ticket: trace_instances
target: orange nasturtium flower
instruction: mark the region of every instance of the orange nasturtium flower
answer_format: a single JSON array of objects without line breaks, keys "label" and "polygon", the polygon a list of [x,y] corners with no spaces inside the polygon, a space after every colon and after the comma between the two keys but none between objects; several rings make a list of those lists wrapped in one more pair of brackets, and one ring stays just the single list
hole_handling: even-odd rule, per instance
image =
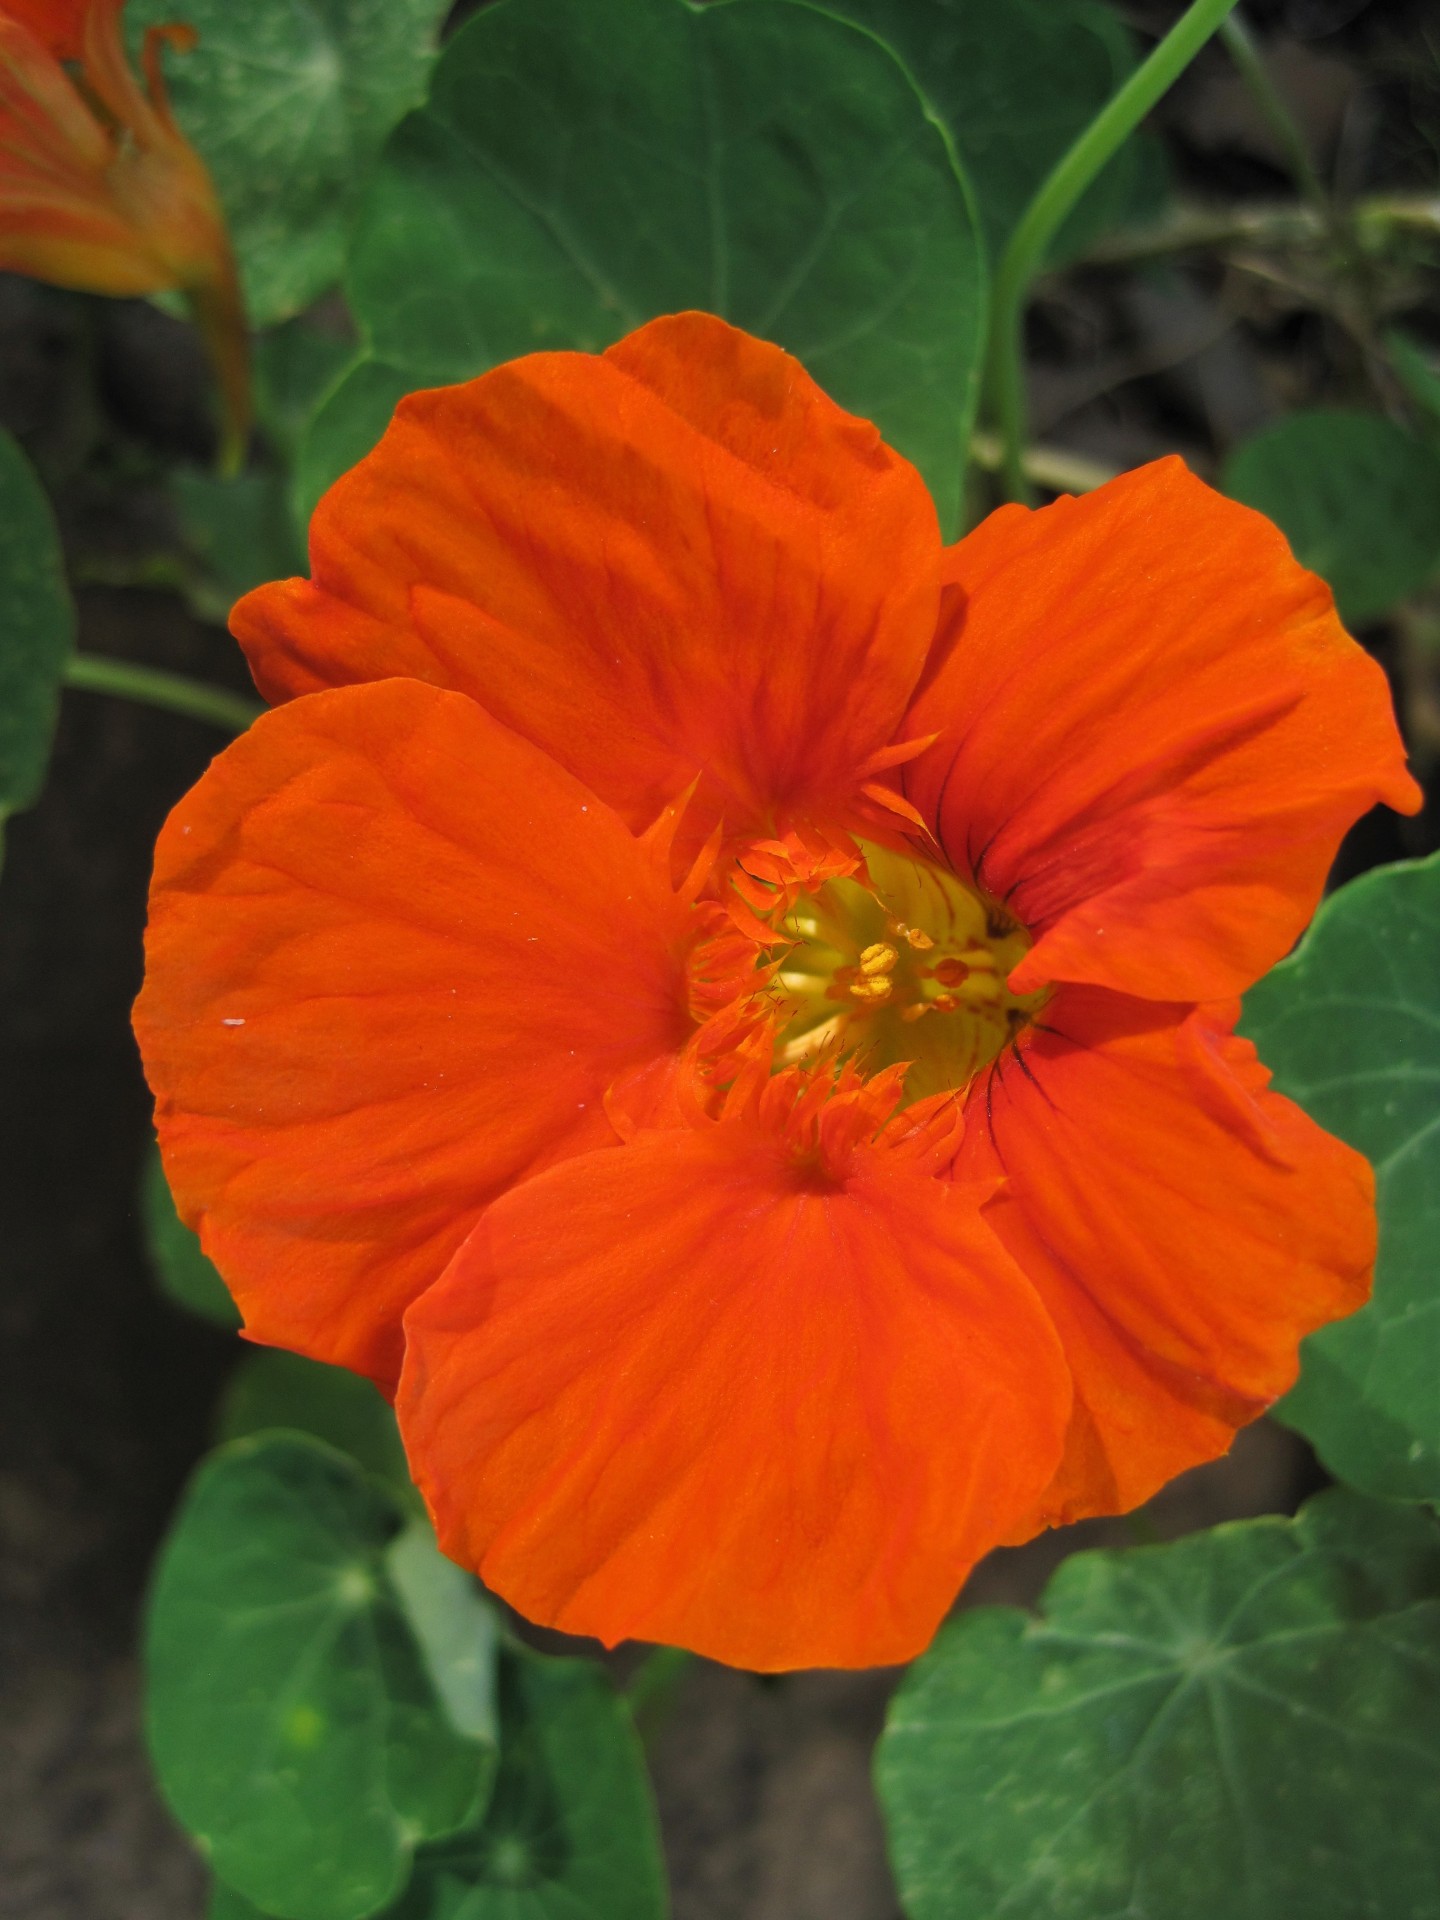
[{"label": "orange nasturtium flower", "polygon": [[312,524],[313,578],[265,586],[239,603],[233,623],[274,710],[215,762],[161,835],[138,1027],[174,1193],[241,1304],[250,1336],[365,1372],[394,1394],[412,1465],[445,1547],[530,1618],[581,1633],[674,1642],[756,1669],[903,1661],[923,1646],[978,1557],[1059,1521],[1132,1507],[1180,1470],[1216,1455],[1294,1380],[1298,1339],[1365,1299],[1374,1249],[1368,1167],[1278,1095],[1234,1026],[1237,994],[1287,951],[1314,908],[1339,835],[1374,800],[1415,807],[1383,679],[1272,526],[1166,460],[1037,512],[1007,506],[949,549],[918,473],[780,352],[705,315],[654,322],[599,356],[545,352],[402,404],[380,447],[328,493]]},{"label": "orange nasturtium flower", "polygon": [[210,176],[171,116],[161,69],[162,46],[189,49],[197,37],[188,25],[149,28],[141,54],[146,86],[139,86],[126,58],[119,21],[125,0],[0,0],[0,268],[66,287],[121,297],[177,290],[186,296],[207,343],[220,385],[227,443],[233,456],[242,448],[250,416],[248,344],[242,295],[228,234]]}]

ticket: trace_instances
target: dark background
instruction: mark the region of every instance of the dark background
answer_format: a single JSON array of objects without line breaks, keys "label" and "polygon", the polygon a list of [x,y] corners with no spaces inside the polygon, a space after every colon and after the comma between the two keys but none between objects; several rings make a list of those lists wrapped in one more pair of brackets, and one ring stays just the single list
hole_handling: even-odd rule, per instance
[{"label": "dark background", "polygon": [[[163,1302],[145,1266],[134,1195],[149,1135],[147,1098],[130,1035],[150,849],[163,816],[225,742],[207,726],[86,693],[66,695],[49,788],[35,811],[10,823],[0,895],[0,1771],[0,1914],[7,1920],[192,1920],[203,1911],[204,1875],[155,1798],[139,1742],[135,1635],[146,1570],[185,1473],[207,1443],[212,1406],[238,1345]],[[1207,477],[1233,443],[1296,404],[1383,405],[1389,397],[1312,262],[1199,256],[1158,269],[1080,266],[1043,287],[1030,322],[1036,436],[1120,468],[1177,448]],[[245,668],[227,635],[151,585],[178,541],[161,484],[166,464],[208,457],[206,373],[190,333],[146,305],[87,300],[0,275],[0,420],[20,437],[56,498],[79,595],[82,646],[247,690]],[[652,1750],[680,1920],[893,1920],[897,1913],[868,1782],[868,1758],[894,1675],[797,1675],[770,1682],[697,1663],[683,1683]],[[1347,193],[1434,187],[1440,138],[1440,24],[1429,7],[1382,0],[1287,0],[1249,10],[1324,172]],[[1181,191],[1215,201],[1288,197],[1273,141],[1222,55],[1207,53],[1159,115]],[[1178,1481],[1140,1521],[1163,1537],[1240,1514],[1289,1509],[1323,1477],[1302,1443],[1265,1423],[1243,1436],[1231,1458]],[[1440,749],[1440,674],[1415,620],[1363,634],[1390,671],[1422,774]],[[965,1601],[1032,1601],[1057,1558],[1078,1542],[1131,1540],[1131,1522],[1075,1528],[986,1562]],[[1346,842],[1340,874],[1435,846],[1434,813],[1412,823],[1375,815]],[[1436,344],[1433,281],[1420,263],[1410,283],[1381,289],[1385,310]],[[1133,8],[1136,25],[1162,27],[1177,7]]]}]

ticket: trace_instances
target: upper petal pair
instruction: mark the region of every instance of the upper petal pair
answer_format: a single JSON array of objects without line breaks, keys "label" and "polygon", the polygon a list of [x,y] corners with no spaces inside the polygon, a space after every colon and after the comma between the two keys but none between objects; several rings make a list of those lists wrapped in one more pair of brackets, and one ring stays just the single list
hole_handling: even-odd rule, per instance
[{"label": "upper petal pair", "polygon": [[261,588],[233,616],[263,690],[273,698],[396,672],[460,688],[578,774],[638,828],[699,774],[702,810],[743,832],[794,819],[852,820],[858,795],[902,740],[939,736],[923,757],[887,777],[928,822],[951,863],[1006,900],[1039,938],[1015,979],[1022,992],[1054,979],[1085,980],[1160,999],[1222,998],[1246,986],[1289,948],[1312,912],[1339,834],[1376,799],[1416,806],[1381,672],[1340,628],[1329,593],[1260,516],[1212,492],[1171,459],[1035,513],[1007,507],[942,557],[932,509],[914,470],[820,392],[791,358],[707,315],[652,322],[603,355],[537,354],[460,387],[410,397],[378,449],[325,497],[311,530],[314,579]]}]

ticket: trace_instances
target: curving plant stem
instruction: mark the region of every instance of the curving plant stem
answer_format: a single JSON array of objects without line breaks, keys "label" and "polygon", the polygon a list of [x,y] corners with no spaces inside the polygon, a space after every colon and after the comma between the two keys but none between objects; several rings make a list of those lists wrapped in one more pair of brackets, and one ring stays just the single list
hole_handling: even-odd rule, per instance
[{"label": "curving plant stem", "polygon": [[1219,34],[1239,74],[1280,145],[1289,173],[1299,193],[1327,221],[1330,213],[1329,198],[1315,168],[1304,137],[1276,84],[1243,16],[1237,9],[1220,27]]},{"label": "curving plant stem", "polygon": [[260,704],[221,688],[213,687],[171,672],[106,657],[76,652],[65,665],[64,682],[74,688],[112,695],[205,721],[234,734],[243,733],[266,709]]},{"label": "curving plant stem", "polygon": [[990,412],[1003,447],[1002,475],[1009,498],[1024,502],[1031,497],[1023,463],[1026,420],[1023,366],[1023,318],[1028,289],[1060,224],[1103,166],[1222,25],[1239,0],[1193,0],[1181,18],[1061,158],[1037,192],[1006,247],[992,287],[987,385]]}]

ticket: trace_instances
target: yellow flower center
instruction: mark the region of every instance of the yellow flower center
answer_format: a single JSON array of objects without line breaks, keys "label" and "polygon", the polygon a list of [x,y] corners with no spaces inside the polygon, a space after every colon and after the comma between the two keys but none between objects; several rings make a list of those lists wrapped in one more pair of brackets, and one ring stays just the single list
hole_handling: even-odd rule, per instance
[{"label": "yellow flower center", "polygon": [[940,868],[868,844],[863,849],[870,882],[838,878],[799,900],[781,927],[794,944],[782,952],[776,986],[792,1011],[782,1030],[777,1065],[797,1064],[825,1053],[841,1058],[852,1056],[870,1073],[906,1061],[905,1103],[962,1087],[997,1057],[1044,1005],[1049,990],[1019,997],[1005,982],[1032,942],[1011,914]]}]

